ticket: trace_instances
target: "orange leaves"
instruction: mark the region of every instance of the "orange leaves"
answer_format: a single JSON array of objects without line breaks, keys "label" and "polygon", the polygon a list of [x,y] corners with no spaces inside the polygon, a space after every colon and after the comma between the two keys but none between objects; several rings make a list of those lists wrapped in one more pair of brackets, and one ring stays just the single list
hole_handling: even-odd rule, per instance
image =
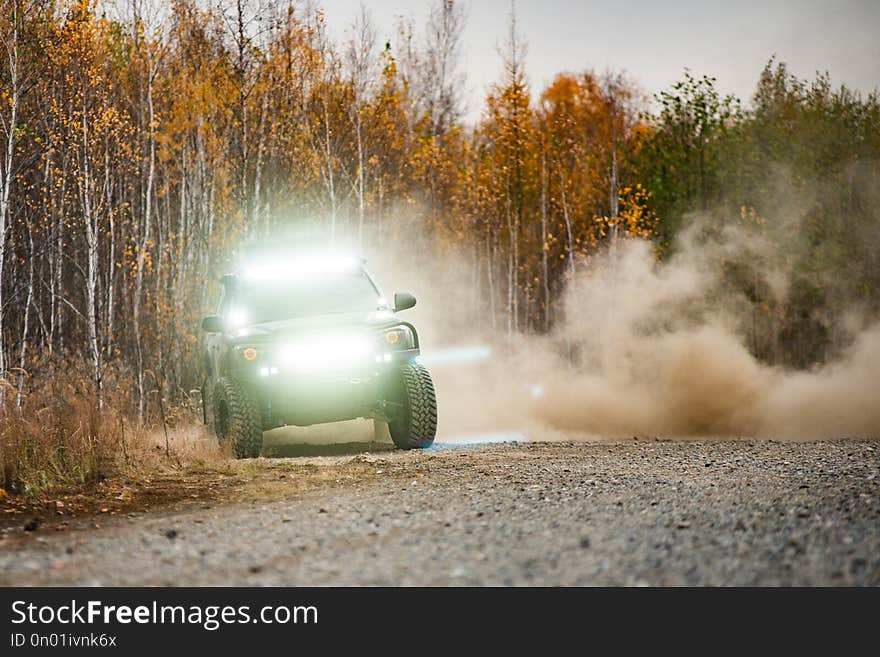
[{"label": "orange leaves", "polygon": [[[209,303],[204,282],[227,265],[225,257],[242,240],[299,222],[338,226],[340,233],[363,225],[366,240],[376,231],[392,235],[397,217],[417,217],[435,250],[464,243],[492,265],[479,276],[492,279],[499,298],[505,285],[522,295],[528,313],[548,306],[545,296],[574,271],[578,257],[596,250],[613,224],[633,235],[650,235],[657,221],[631,156],[650,132],[636,120],[632,90],[618,80],[587,73],[557,77],[535,103],[514,44],[504,77],[487,98],[484,118],[474,129],[455,123],[455,114],[414,73],[404,44],[388,43],[365,86],[340,67],[340,54],[324,32],[323,17],[299,11],[273,16],[273,28],[241,47],[215,4],[175,0],[165,23],[149,25],[134,16],[114,23],[100,16],[89,0],[72,0],[39,32],[43,64],[28,125],[38,126],[24,144],[43,155],[20,187],[44,252],[60,254],[56,270],[41,264],[39,271],[62,271],[63,282],[49,281],[81,311],[85,304],[80,269],[92,271],[94,307],[127,359],[135,338],[122,319],[135,307],[142,316],[139,347],[187,358],[197,351],[191,343],[195,315]],[[57,321],[68,308],[43,313]],[[193,362],[180,365],[189,376]],[[10,101],[4,88],[0,106]]]}]

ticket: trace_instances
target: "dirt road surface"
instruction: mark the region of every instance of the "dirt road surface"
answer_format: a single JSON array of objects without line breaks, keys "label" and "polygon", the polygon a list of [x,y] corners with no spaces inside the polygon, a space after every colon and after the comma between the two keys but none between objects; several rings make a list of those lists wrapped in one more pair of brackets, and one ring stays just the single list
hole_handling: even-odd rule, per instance
[{"label": "dirt road surface", "polygon": [[352,455],[266,459],[236,465],[228,476],[191,475],[188,485],[214,492],[147,511],[87,517],[59,526],[8,526],[0,539],[0,585],[880,585],[880,442],[836,441],[820,443],[738,442],[528,443],[440,446],[424,452],[375,451]]}]

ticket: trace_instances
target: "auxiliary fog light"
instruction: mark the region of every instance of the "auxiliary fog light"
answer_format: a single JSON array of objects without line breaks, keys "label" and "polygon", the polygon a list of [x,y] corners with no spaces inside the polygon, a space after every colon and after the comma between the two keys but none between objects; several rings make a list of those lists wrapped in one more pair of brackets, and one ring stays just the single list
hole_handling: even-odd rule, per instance
[{"label": "auxiliary fog light", "polygon": [[375,360],[378,364],[383,362],[387,363],[392,361],[392,353],[385,353],[380,355],[376,355]]},{"label": "auxiliary fog light", "polygon": [[365,335],[334,335],[332,336],[319,336],[306,338],[286,346],[281,353],[285,365],[299,371],[312,371],[322,369],[338,369],[364,362],[373,354],[373,346],[371,340]]},{"label": "auxiliary fog light", "polygon": [[264,367],[266,366],[260,368],[259,372],[260,376],[266,377],[267,376],[277,374],[279,370],[277,367]]}]

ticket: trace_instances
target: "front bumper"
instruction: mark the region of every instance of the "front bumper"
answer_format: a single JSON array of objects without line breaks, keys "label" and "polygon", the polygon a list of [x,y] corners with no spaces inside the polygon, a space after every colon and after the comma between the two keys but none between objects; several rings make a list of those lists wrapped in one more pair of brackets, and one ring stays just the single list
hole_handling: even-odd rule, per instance
[{"label": "front bumper", "polygon": [[259,402],[265,429],[287,425],[304,426],[362,418],[387,419],[384,412],[385,392],[389,376],[400,363],[412,360],[419,354],[419,349],[408,349],[382,354],[378,361],[345,368],[336,367],[329,371],[323,371],[318,368],[309,372],[295,371],[260,363],[248,364],[229,373],[246,385]]}]

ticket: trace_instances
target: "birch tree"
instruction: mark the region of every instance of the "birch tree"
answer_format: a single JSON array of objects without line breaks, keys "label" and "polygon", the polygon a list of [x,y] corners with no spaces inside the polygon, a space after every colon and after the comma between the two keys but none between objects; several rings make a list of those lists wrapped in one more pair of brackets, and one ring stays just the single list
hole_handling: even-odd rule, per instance
[{"label": "birch tree", "polygon": [[367,160],[368,137],[365,133],[365,117],[377,75],[376,30],[366,6],[361,4],[357,16],[350,27],[351,34],[345,46],[345,61],[352,97],[349,113],[354,132],[357,159],[353,182],[357,199],[357,242],[359,247],[363,246],[366,203]]}]

